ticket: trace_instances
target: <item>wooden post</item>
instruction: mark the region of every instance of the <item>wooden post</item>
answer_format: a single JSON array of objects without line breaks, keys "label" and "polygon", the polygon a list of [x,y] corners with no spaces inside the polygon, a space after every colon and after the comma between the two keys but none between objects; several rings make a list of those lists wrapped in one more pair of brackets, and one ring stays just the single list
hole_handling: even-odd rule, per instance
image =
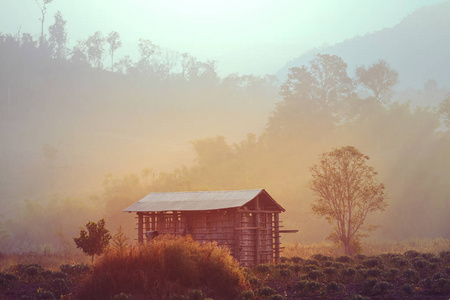
[{"label": "wooden post", "polygon": [[235,212],[234,219],[234,244],[235,242],[234,249],[234,256],[237,261],[240,261],[240,236],[241,232],[235,228],[240,228],[241,226],[241,213],[236,210]]},{"label": "wooden post", "polygon": [[150,222],[149,218],[151,218],[147,215],[145,215],[144,220],[145,228],[145,232],[150,231]]},{"label": "wooden post", "polygon": [[[255,259],[256,265],[259,265],[260,263],[260,213],[258,212],[257,211],[254,215],[254,224],[256,228],[255,233]],[[259,197],[257,197],[256,200],[255,210],[258,211],[260,210],[259,199]]]},{"label": "wooden post", "polygon": [[137,213],[138,217],[138,242],[139,244],[143,244],[144,239],[143,238],[143,213],[141,212],[139,212]]},{"label": "wooden post", "polygon": [[156,224],[157,230],[158,231],[161,233],[165,232],[163,228],[164,220],[164,212],[158,212],[157,215],[157,220]]},{"label": "wooden post", "polygon": [[152,212],[152,217],[151,226],[151,230],[154,231],[156,230],[156,213],[154,212]]},{"label": "wooden post", "polygon": [[173,221],[172,219],[174,226],[174,234],[177,235],[178,233],[178,213],[177,211],[173,211]]},{"label": "wooden post", "polygon": [[274,213],[274,236],[275,248],[274,246],[275,252],[275,262],[277,265],[280,261],[280,239],[279,220],[279,213]]}]

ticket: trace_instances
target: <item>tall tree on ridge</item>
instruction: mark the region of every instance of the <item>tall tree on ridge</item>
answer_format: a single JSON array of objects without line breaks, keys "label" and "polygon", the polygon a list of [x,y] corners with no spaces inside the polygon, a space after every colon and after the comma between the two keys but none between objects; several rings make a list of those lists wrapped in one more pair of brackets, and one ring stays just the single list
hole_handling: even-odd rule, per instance
[{"label": "tall tree on ridge", "polygon": [[398,74],[395,70],[391,69],[388,63],[384,60],[380,60],[369,68],[364,67],[366,66],[358,67],[356,71],[357,80],[365,87],[372,91],[376,100],[386,103],[390,101],[393,86],[398,83]]},{"label": "tall tree on ridge", "polygon": [[102,62],[104,50],[104,44],[105,40],[102,35],[101,32],[97,31],[91,36],[86,40],[87,54],[89,61],[93,66],[98,68],[102,68]]},{"label": "tall tree on ridge", "polygon": [[53,49],[54,55],[57,58],[65,58],[67,53],[66,45],[67,41],[67,32],[65,28],[66,22],[62,16],[61,12],[59,10],[55,15],[55,20],[54,24],[49,27],[50,38],[49,39],[50,44]]},{"label": "tall tree on ridge", "polygon": [[112,31],[108,36],[106,40],[106,41],[109,45],[109,51],[111,58],[111,70],[113,73],[114,69],[114,52],[119,48],[122,46],[122,42],[120,40],[120,36],[118,32],[114,31]]},{"label": "tall tree on ridge", "polygon": [[41,18],[39,19],[41,22],[41,35],[39,45],[41,48],[45,42],[44,35],[44,28],[45,16],[47,12],[47,5],[51,3],[54,0],[40,0],[42,1],[41,5],[39,0],[35,0],[35,1],[39,8],[41,12]]}]

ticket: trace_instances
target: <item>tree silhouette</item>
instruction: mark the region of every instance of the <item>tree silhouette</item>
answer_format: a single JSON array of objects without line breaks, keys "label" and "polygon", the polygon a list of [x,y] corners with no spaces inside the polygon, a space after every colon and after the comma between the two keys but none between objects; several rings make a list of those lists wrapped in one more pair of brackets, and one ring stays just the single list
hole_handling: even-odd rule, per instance
[{"label": "tree silhouette", "polygon": [[49,4],[54,0],[44,0],[38,1],[40,0],[35,0],[35,1],[39,8],[41,12],[41,18],[39,19],[41,22],[41,34],[39,46],[42,47],[45,41],[44,38],[44,28],[45,16],[47,12],[47,5]]},{"label": "tree silhouette", "polygon": [[73,239],[78,248],[82,249],[82,251],[91,257],[92,263],[95,255],[101,255],[106,247],[109,243],[111,236],[108,231],[105,227],[105,222],[103,218],[97,223],[90,221],[85,225],[87,231],[83,229],[80,232],[80,236]]},{"label": "tree silhouette", "polygon": [[321,155],[320,161],[311,168],[312,178],[310,182],[310,187],[316,196],[312,206],[313,212],[321,217],[325,217],[328,222],[336,225],[333,230],[329,238],[336,242],[342,242],[346,255],[353,255],[359,243],[359,238],[365,236],[378,227],[373,225],[363,226],[368,214],[375,211],[383,211],[388,204],[384,201],[388,198],[384,192],[385,188],[383,184],[377,182],[376,177],[377,173],[374,168],[366,164],[369,157],[362,154],[355,148],[351,146],[346,146]]},{"label": "tree silhouette", "polygon": [[450,127],[450,93],[447,98],[440,103],[439,108],[439,112],[442,116],[444,118],[444,122],[447,127]]},{"label": "tree silhouette", "polygon": [[106,41],[109,45],[109,51],[111,58],[111,71],[114,71],[114,52],[119,48],[122,46],[122,42],[120,40],[120,36],[118,32],[114,31],[112,31],[108,36],[106,40]]},{"label": "tree silhouette", "polygon": [[369,68],[367,70],[364,66],[357,68],[356,73],[357,79],[362,85],[371,90],[374,94],[375,99],[381,102],[389,102],[391,95],[393,86],[398,83],[398,74],[395,70],[391,69],[388,63],[384,60],[380,60]]},{"label": "tree silhouette", "polygon": [[124,251],[130,247],[129,240],[130,240],[123,230],[122,226],[120,224],[117,230],[117,231],[112,238],[112,247],[120,253],[124,253]]},{"label": "tree silhouette", "polygon": [[55,15],[55,20],[54,24],[49,27],[50,38],[49,39],[50,44],[53,49],[54,53],[54,57],[59,58],[65,58],[67,53],[66,45],[67,41],[67,32],[65,28],[66,22],[62,16],[61,12],[59,10]]},{"label": "tree silhouette", "polygon": [[98,68],[102,68],[102,62],[104,51],[104,46],[105,40],[102,35],[101,32],[97,31],[91,36],[85,42],[87,50],[87,56],[89,60],[89,61],[93,66]]}]

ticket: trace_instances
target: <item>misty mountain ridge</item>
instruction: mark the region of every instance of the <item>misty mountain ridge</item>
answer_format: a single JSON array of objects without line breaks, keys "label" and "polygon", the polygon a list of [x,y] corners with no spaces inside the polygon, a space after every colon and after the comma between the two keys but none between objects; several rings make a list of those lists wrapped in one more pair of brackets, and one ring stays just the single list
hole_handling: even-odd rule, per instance
[{"label": "misty mountain ridge", "polygon": [[306,65],[319,53],[339,56],[347,63],[349,74],[353,75],[356,68],[363,65],[369,66],[381,59],[386,60],[399,74],[399,82],[395,89],[403,95],[410,98],[414,104],[423,105],[436,105],[443,99],[436,99],[424,98],[417,89],[422,89],[427,81],[434,79],[437,83],[437,88],[444,91],[438,94],[445,94],[450,87],[450,78],[449,74],[450,64],[450,30],[450,17],[450,1],[440,4],[422,7],[403,19],[400,23],[393,27],[359,36],[334,45],[313,49],[290,61],[276,73],[281,82],[285,81],[290,68]]}]

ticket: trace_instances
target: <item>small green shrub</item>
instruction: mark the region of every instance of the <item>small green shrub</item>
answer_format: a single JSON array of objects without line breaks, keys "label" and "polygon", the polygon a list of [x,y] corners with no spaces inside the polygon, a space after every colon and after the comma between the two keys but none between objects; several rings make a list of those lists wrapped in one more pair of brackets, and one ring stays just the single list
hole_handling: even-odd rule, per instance
[{"label": "small green shrub", "polygon": [[387,293],[391,290],[393,289],[393,285],[385,281],[379,281],[375,286],[373,290],[374,295],[383,295]]},{"label": "small green shrub", "polygon": [[61,278],[56,278],[51,281],[50,288],[51,292],[58,298],[62,297],[60,296],[62,295],[67,294],[69,290],[70,284],[65,280]]},{"label": "small green shrub", "polygon": [[276,265],[275,268],[278,269],[289,269],[290,266],[292,266],[288,263],[283,263]]},{"label": "small green shrub", "polygon": [[413,263],[412,263],[415,269],[420,271],[427,270],[425,269],[429,268],[430,264],[427,260],[420,258],[418,259],[413,260]]},{"label": "small green shrub", "polygon": [[273,288],[265,286],[266,287],[259,288],[257,291],[257,295],[262,296],[270,296],[276,294],[276,292]]},{"label": "small green shrub", "polygon": [[84,276],[90,271],[90,266],[86,264],[80,264],[72,265],[64,264],[60,266],[61,273],[62,272],[71,276],[79,277]]},{"label": "small green shrub", "polygon": [[319,262],[317,260],[313,259],[306,259],[308,260],[304,260],[303,263],[305,265],[313,265],[317,267],[319,266]]},{"label": "small green shrub", "polygon": [[395,280],[400,273],[400,270],[396,268],[391,268],[385,273],[385,277],[390,280]]},{"label": "small green shrub", "polygon": [[321,254],[315,254],[311,256],[311,259],[316,260],[320,262],[327,261],[333,261],[334,259],[332,257],[323,255]]},{"label": "small green shrub", "polygon": [[121,293],[120,294],[116,294],[113,298],[113,300],[130,300],[132,299],[132,295],[131,294]]},{"label": "small green shrub", "polygon": [[29,265],[24,267],[21,273],[26,276],[29,277],[34,277],[42,273],[44,270],[41,266],[33,264],[34,265]]},{"label": "small green shrub", "polygon": [[431,262],[431,260],[432,260],[437,257],[434,254],[430,253],[421,253],[420,256],[421,257],[426,260]]},{"label": "small green shrub", "polygon": [[307,280],[300,280],[295,283],[293,287],[296,291],[300,292],[304,291],[308,282]]},{"label": "small green shrub", "polygon": [[331,278],[337,275],[338,272],[336,268],[330,267],[326,267],[328,268],[323,269],[323,273],[329,278]]},{"label": "small green shrub", "polygon": [[365,260],[360,263],[364,266],[364,267],[369,268],[381,267],[382,265],[382,260],[378,258],[373,258],[371,259]]},{"label": "small green shrub", "polygon": [[341,275],[345,278],[350,278],[355,276],[356,272],[354,268],[345,268],[347,269],[342,269],[341,271]]},{"label": "small green shrub", "polygon": [[370,277],[377,277],[381,275],[381,270],[378,268],[372,268],[367,270],[366,275]]},{"label": "small green shrub", "polygon": [[279,276],[284,279],[287,279],[291,277],[292,275],[292,271],[288,269],[282,269],[278,270],[278,276]]},{"label": "small green shrub", "polygon": [[412,295],[414,292],[414,286],[410,284],[405,284],[401,286],[400,290],[403,294],[408,295]]},{"label": "small green shrub", "polygon": [[2,289],[11,287],[11,286],[17,279],[18,278],[14,275],[10,273],[6,273],[0,272],[0,290]]},{"label": "small green shrub", "polygon": [[362,296],[363,295],[356,294],[352,294],[352,295],[346,298],[346,300],[370,300],[370,298]]},{"label": "small green shrub", "polygon": [[340,256],[335,259],[337,261],[335,262],[346,263],[352,263],[353,261],[353,260],[350,256],[346,255],[342,256]]},{"label": "small green shrub", "polygon": [[315,270],[316,270],[319,268],[315,265],[310,264],[303,266],[303,272],[306,272],[304,273],[309,272]]},{"label": "small green shrub", "polygon": [[114,300],[132,300],[133,298],[134,297],[130,294],[121,293],[116,295],[115,295],[113,299]]},{"label": "small green shrub", "polygon": [[313,270],[309,272],[308,273],[307,275],[309,279],[314,280],[319,280],[323,278],[324,278],[324,273],[322,271],[318,270]]},{"label": "small green shrub", "polygon": [[335,263],[332,261],[323,261],[321,265],[322,267],[323,268],[330,267]]},{"label": "small green shrub", "polygon": [[360,280],[362,280],[367,279],[368,275],[367,276],[368,270],[366,269],[358,269],[356,272],[356,278]]},{"label": "small green shrub", "polygon": [[259,272],[260,273],[270,273],[271,271],[271,266],[267,264],[260,264],[255,267],[255,271]]},{"label": "small green shrub", "polygon": [[281,257],[280,260],[281,263],[287,263],[291,260],[289,258],[285,257]]},{"label": "small green shrub", "polygon": [[251,300],[255,298],[255,293],[251,290],[246,290],[242,292],[241,291],[240,298],[243,300]]},{"label": "small green shrub", "polygon": [[402,277],[404,280],[410,283],[417,283],[420,279],[419,273],[416,271],[412,269],[408,269],[403,272]]},{"label": "small green shrub", "polygon": [[405,257],[409,259],[412,259],[417,257],[421,254],[420,253],[414,250],[408,250],[410,251],[406,251],[404,254]]},{"label": "small green shrub", "polygon": [[298,273],[302,270],[302,266],[299,264],[294,264],[290,266],[289,269],[295,273],[297,274]]},{"label": "small green shrub", "polygon": [[260,279],[256,277],[251,277],[253,278],[248,279],[249,284],[254,287],[259,287],[261,285],[261,281]]},{"label": "small green shrub", "polygon": [[362,290],[363,294],[368,295],[375,295],[375,286],[379,283],[378,279],[374,278],[368,278],[364,283],[362,287]]},{"label": "small green shrub", "polygon": [[323,292],[325,288],[325,285],[319,282],[315,281],[308,281],[306,285],[304,290],[307,294],[308,295],[316,295]]},{"label": "small green shrub", "polygon": [[35,296],[36,300],[54,300],[55,298],[54,294],[50,291],[39,288],[37,291]]},{"label": "small green shrub", "polygon": [[366,260],[367,258],[367,256],[362,254],[359,254],[355,256],[355,259],[361,261]]},{"label": "small green shrub", "polygon": [[347,266],[349,265],[347,264],[346,264],[339,262],[333,262],[331,266],[332,267],[338,269],[342,269]]},{"label": "small green shrub", "polygon": [[203,300],[205,297],[202,291],[198,289],[194,289],[189,291],[188,296],[189,300]]},{"label": "small green shrub", "polygon": [[410,265],[408,260],[402,257],[395,257],[391,259],[390,262],[391,263],[396,267],[399,268],[404,268],[409,266]]},{"label": "small green shrub", "polygon": [[445,294],[450,293],[450,280],[445,278],[438,278],[440,279],[432,280],[431,288],[431,292],[435,294]]},{"label": "small green shrub", "polygon": [[343,284],[332,281],[333,282],[328,283],[326,287],[327,292],[334,293],[341,292],[345,290],[345,286]]},{"label": "small green shrub", "polygon": [[303,258],[295,256],[290,259],[292,263],[297,264],[303,262]]},{"label": "small green shrub", "polygon": [[444,252],[440,252],[439,255],[440,258],[444,264],[449,263],[450,263],[450,251],[442,251]]}]

